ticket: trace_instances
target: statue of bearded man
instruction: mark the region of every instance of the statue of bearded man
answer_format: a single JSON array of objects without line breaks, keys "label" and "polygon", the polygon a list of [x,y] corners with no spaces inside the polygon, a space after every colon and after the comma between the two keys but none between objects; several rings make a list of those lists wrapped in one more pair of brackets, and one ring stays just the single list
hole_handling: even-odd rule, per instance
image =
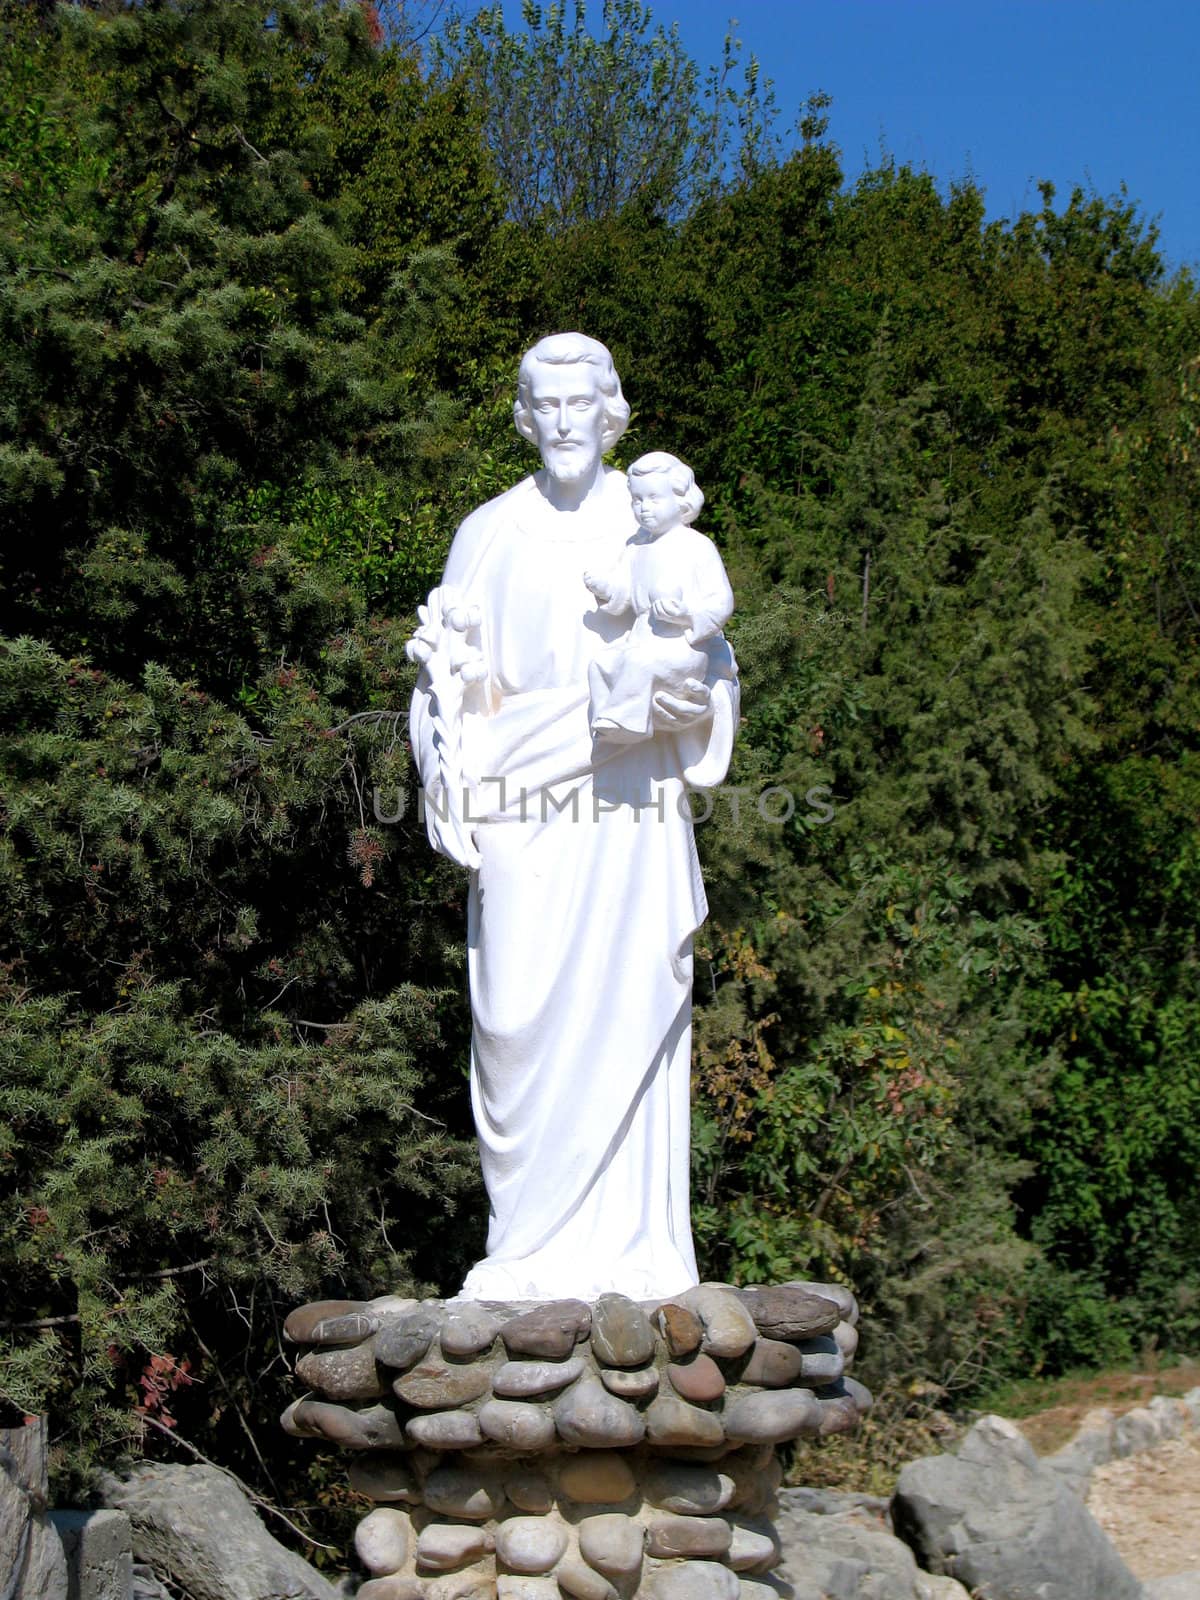
[{"label": "statue of bearded man", "polygon": [[638,531],[625,478],[602,462],[627,425],[629,411],[608,349],[575,332],[542,339],[521,360],[514,413],[517,430],[541,452],[542,469],[469,515],[455,536],[442,583],[431,595],[409,653],[423,665],[412,703],[411,728],[433,846],[470,869],[468,943],[472,1020],[472,1101],[490,1210],[487,1255],[467,1276],[462,1296],[488,1300],[592,1299],[611,1290],[639,1299],[675,1294],[697,1282],[688,1203],[692,939],[707,913],[687,790],[721,782],[727,768],[738,711],[736,664],[722,635],[705,642],[708,670],[678,693],[654,692],[651,736],[637,743],[608,743],[590,733],[588,666],[631,625],[599,608],[584,576],[613,567]]}]

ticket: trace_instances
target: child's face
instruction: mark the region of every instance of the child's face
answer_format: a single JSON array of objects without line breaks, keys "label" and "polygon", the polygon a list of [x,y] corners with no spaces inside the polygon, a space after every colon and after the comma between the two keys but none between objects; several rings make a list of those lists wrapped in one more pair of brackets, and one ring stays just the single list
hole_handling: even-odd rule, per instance
[{"label": "child's face", "polygon": [[644,475],[633,475],[630,480],[630,490],[635,518],[645,531],[656,534],[678,525],[680,518],[680,508],[668,474],[664,472],[654,472]]}]

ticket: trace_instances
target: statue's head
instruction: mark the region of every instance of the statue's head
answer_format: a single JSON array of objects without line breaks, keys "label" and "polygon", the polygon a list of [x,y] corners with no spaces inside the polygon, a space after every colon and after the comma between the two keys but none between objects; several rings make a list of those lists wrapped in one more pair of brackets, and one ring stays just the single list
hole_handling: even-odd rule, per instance
[{"label": "statue's head", "polygon": [[696,482],[691,468],[677,457],[667,452],[655,451],[641,456],[631,465],[627,476],[636,515],[642,526],[651,529],[647,514],[652,494],[660,485],[672,495],[676,503],[679,522],[689,525],[695,521],[703,506],[705,497]]},{"label": "statue's head", "polygon": [[519,368],[514,418],[517,430],[524,439],[545,450],[534,418],[534,393],[539,372],[559,378],[563,369],[578,368],[580,377],[601,400],[601,430],[598,444],[601,453],[608,451],[622,435],[629,421],[630,409],[622,394],[620,383],[610,352],[602,343],[579,333],[570,332],[546,336],[524,354]]}]

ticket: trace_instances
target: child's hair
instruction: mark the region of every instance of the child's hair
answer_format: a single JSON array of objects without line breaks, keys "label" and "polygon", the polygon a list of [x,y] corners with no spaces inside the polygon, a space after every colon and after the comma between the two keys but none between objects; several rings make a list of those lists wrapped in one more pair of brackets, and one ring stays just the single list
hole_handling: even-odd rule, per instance
[{"label": "child's hair", "polygon": [[704,494],[696,483],[692,469],[675,456],[666,452],[657,451],[643,455],[629,467],[627,476],[630,481],[635,476],[645,476],[655,473],[667,473],[673,491],[680,504],[682,523],[689,525],[696,520],[704,503]]}]

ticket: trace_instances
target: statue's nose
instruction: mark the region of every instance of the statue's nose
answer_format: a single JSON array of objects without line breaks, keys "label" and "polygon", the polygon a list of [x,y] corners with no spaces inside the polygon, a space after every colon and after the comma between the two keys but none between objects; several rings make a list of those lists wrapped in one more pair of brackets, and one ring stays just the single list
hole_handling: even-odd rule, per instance
[{"label": "statue's nose", "polygon": [[560,404],[558,423],[558,431],[564,435],[570,431],[570,421],[567,401],[563,400]]}]

